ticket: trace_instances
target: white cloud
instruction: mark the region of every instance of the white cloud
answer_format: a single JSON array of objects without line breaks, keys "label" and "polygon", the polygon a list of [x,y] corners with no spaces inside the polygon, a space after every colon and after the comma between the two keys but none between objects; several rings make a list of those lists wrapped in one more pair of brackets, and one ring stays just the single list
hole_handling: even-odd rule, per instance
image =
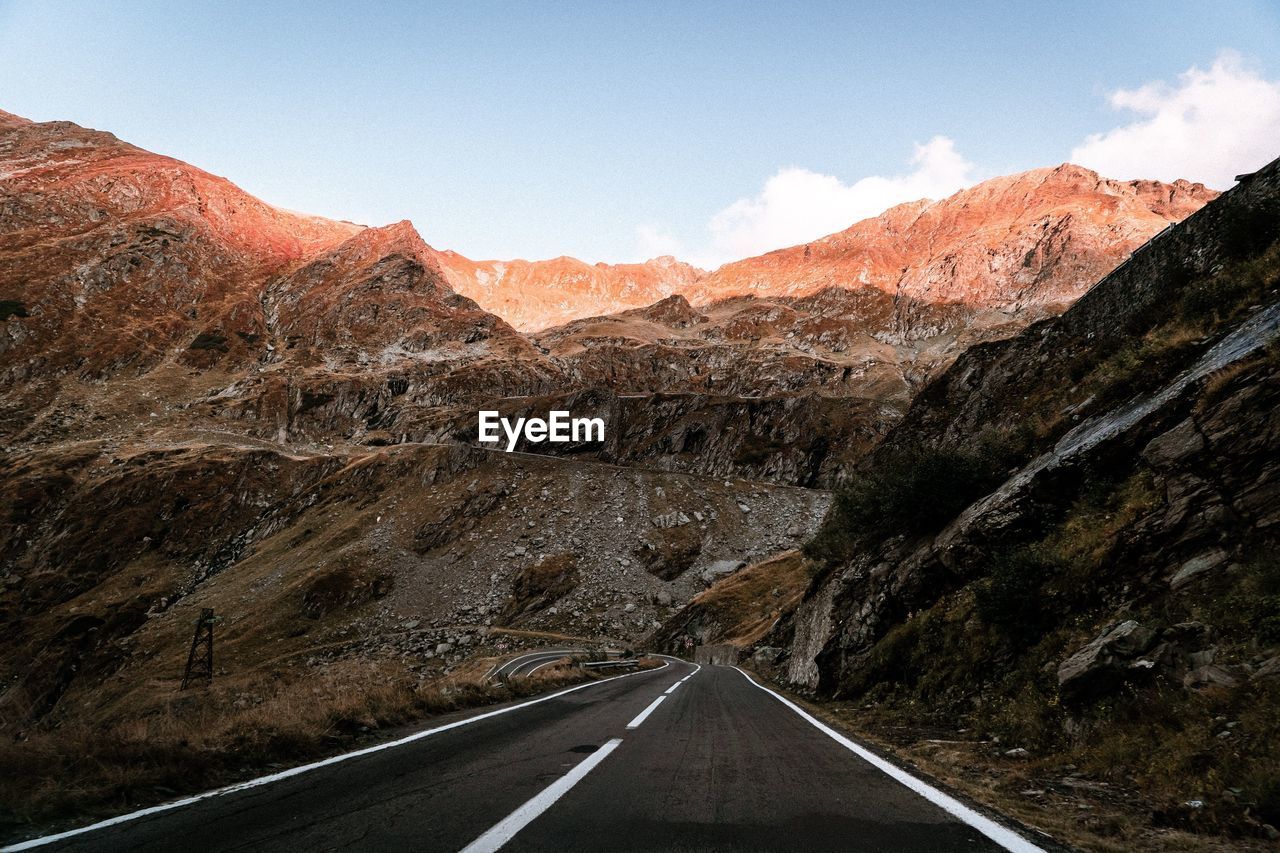
[{"label": "white cloud", "polygon": [[1071,152],[1071,161],[1117,179],[1150,178],[1167,181],[1186,177],[1221,189],[1231,185],[1235,174],[1256,169],[1280,154],[1280,82],[1269,81],[1245,66],[1238,54],[1224,51],[1207,71],[1194,66],[1180,76],[1175,86],[1156,81],[1135,89],[1114,91],[1108,98],[1113,108],[1134,112],[1141,118],[1110,131],[1091,135]]},{"label": "white cloud", "polygon": [[669,231],[659,226],[648,224],[642,224],[636,227],[636,239],[641,252],[641,259],[647,259],[667,255],[679,257],[683,248],[681,242]]},{"label": "white cloud", "polygon": [[856,222],[879,214],[896,204],[925,198],[938,199],[973,183],[973,166],[956,151],[953,140],[939,135],[914,149],[911,172],[897,176],[868,176],[846,185],[839,178],[796,167],[784,168],[768,180],[759,195],[738,200],[713,216],[709,223],[710,245],[702,254],[704,263],[721,263],[812,240],[845,229]]}]

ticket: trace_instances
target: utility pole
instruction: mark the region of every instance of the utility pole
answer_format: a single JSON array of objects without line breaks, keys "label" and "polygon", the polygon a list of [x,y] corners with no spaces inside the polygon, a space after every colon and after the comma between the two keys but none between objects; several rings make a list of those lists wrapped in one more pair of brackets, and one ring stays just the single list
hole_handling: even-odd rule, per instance
[{"label": "utility pole", "polygon": [[194,679],[202,679],[207,685],[213,681],[213,635],[214,613],[213,608],[203,608],[197,621],[189,655],[180,689],[185,690]]}]

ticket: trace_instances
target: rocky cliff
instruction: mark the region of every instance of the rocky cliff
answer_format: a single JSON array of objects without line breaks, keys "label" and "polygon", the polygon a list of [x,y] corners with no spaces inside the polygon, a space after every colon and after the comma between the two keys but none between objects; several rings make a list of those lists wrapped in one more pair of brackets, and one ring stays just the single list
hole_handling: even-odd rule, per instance
[{"label": "rocky cliff", "polygon": [[[1010,340],[975,346],[922,391],[899,426],[862,462],[808,551],[823,567],[793,616],[770,642],[787,641],[785,671],[792,682],[832,698],[855,701],[917,724],[931,721],[995,736],[1050,764],[1072,763],[1153,808],[1166,826],[1257,835],[1280,817],[1274,775],[1280,659],[1279,623],[1280,424],[1276,417],[1280,374],[1280,160],[1152,241],[1060,316],[1034,325]],[[1137,750],[1123,765],[1107,767],[1106,749]],[[1192,760],[1217,786],[1183,769]]]}]

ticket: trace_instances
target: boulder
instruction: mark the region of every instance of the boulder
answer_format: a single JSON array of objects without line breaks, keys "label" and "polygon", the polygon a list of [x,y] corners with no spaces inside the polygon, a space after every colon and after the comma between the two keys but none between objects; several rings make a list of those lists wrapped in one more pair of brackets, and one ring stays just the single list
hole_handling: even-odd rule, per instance
[{"label": "boulder", "polygon": [[772,664],[776,663],[784,651],[781,647],[761,646],[754,651],[752,658],[755,662]]},{"label": "boulder", "polygon": [[1206,573],[1224,564],[1230,556],[1226,550],[1219,548],[1215,548],[1198,555],[1183,563],[1175,573],[1170,582],[1171,588],[1176,591],[1184,587]]},{"label": "boulder", "polygon": [[1156,637],[1155,632],[1132,620],[1106,627],[1099,636],[1058,665],[1057,673],[1059,686],[1064,698],[1077,699],[1093,694],[1101,693],[1113,688],[1123,679],[1126,673],[1134,670],[1129,663],[1152,647]]},{"label": "boulder", "polygon": [[1206,444],[1204,439],[1193,420],[1188,418],[1171,429],[1150,441],[1142,451],[1142,456],[1151,464],[1158,467],[1165,467],[1189,458],[1204,449]]},{"label": "boulder", "polygon": [[1183,683],[1184,687],[1191,690],[1201,690],[1211,688],[1233,688],[1239,683],[1239,679],[1229,669],[1216,665],[1204,665],[1190,671],[1184,676]]},{"label": "boulder", "polygon": [[708,565],[701,573],[702,579],[708,584],[712,584],[721,578],[733,573],[746,565],[746,563],[741,561],[727,560],[719,560]]},{"label": "boulder", "polygon": [[1280,656],[1276,656],[1264,661],[1252,675],[1251,679],[1256,681],[1265,680],[1280,679]]}]

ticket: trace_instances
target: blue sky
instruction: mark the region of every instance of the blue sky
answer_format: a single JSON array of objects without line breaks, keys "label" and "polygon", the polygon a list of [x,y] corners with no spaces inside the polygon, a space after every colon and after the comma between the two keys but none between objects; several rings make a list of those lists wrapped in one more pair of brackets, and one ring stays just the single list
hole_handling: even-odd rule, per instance
[{"label": "blue sky", "polygon": [[705,264],[822,235],[916,193],[936,195],[988,176],[1059,163],[1081,153],[1119,177],[1187,177],[1217,184],[1280,153],[1280,5],[1273,2],[939,3],[385,3],[365,11],[351,4],[129,2],[0,2],[0,107],[37,120],[69,119],[206,168],[281,206],[372,224],[411,218],[428,242],[477,258],[576,256],[589,260],[634,260],[670,249]]}]

